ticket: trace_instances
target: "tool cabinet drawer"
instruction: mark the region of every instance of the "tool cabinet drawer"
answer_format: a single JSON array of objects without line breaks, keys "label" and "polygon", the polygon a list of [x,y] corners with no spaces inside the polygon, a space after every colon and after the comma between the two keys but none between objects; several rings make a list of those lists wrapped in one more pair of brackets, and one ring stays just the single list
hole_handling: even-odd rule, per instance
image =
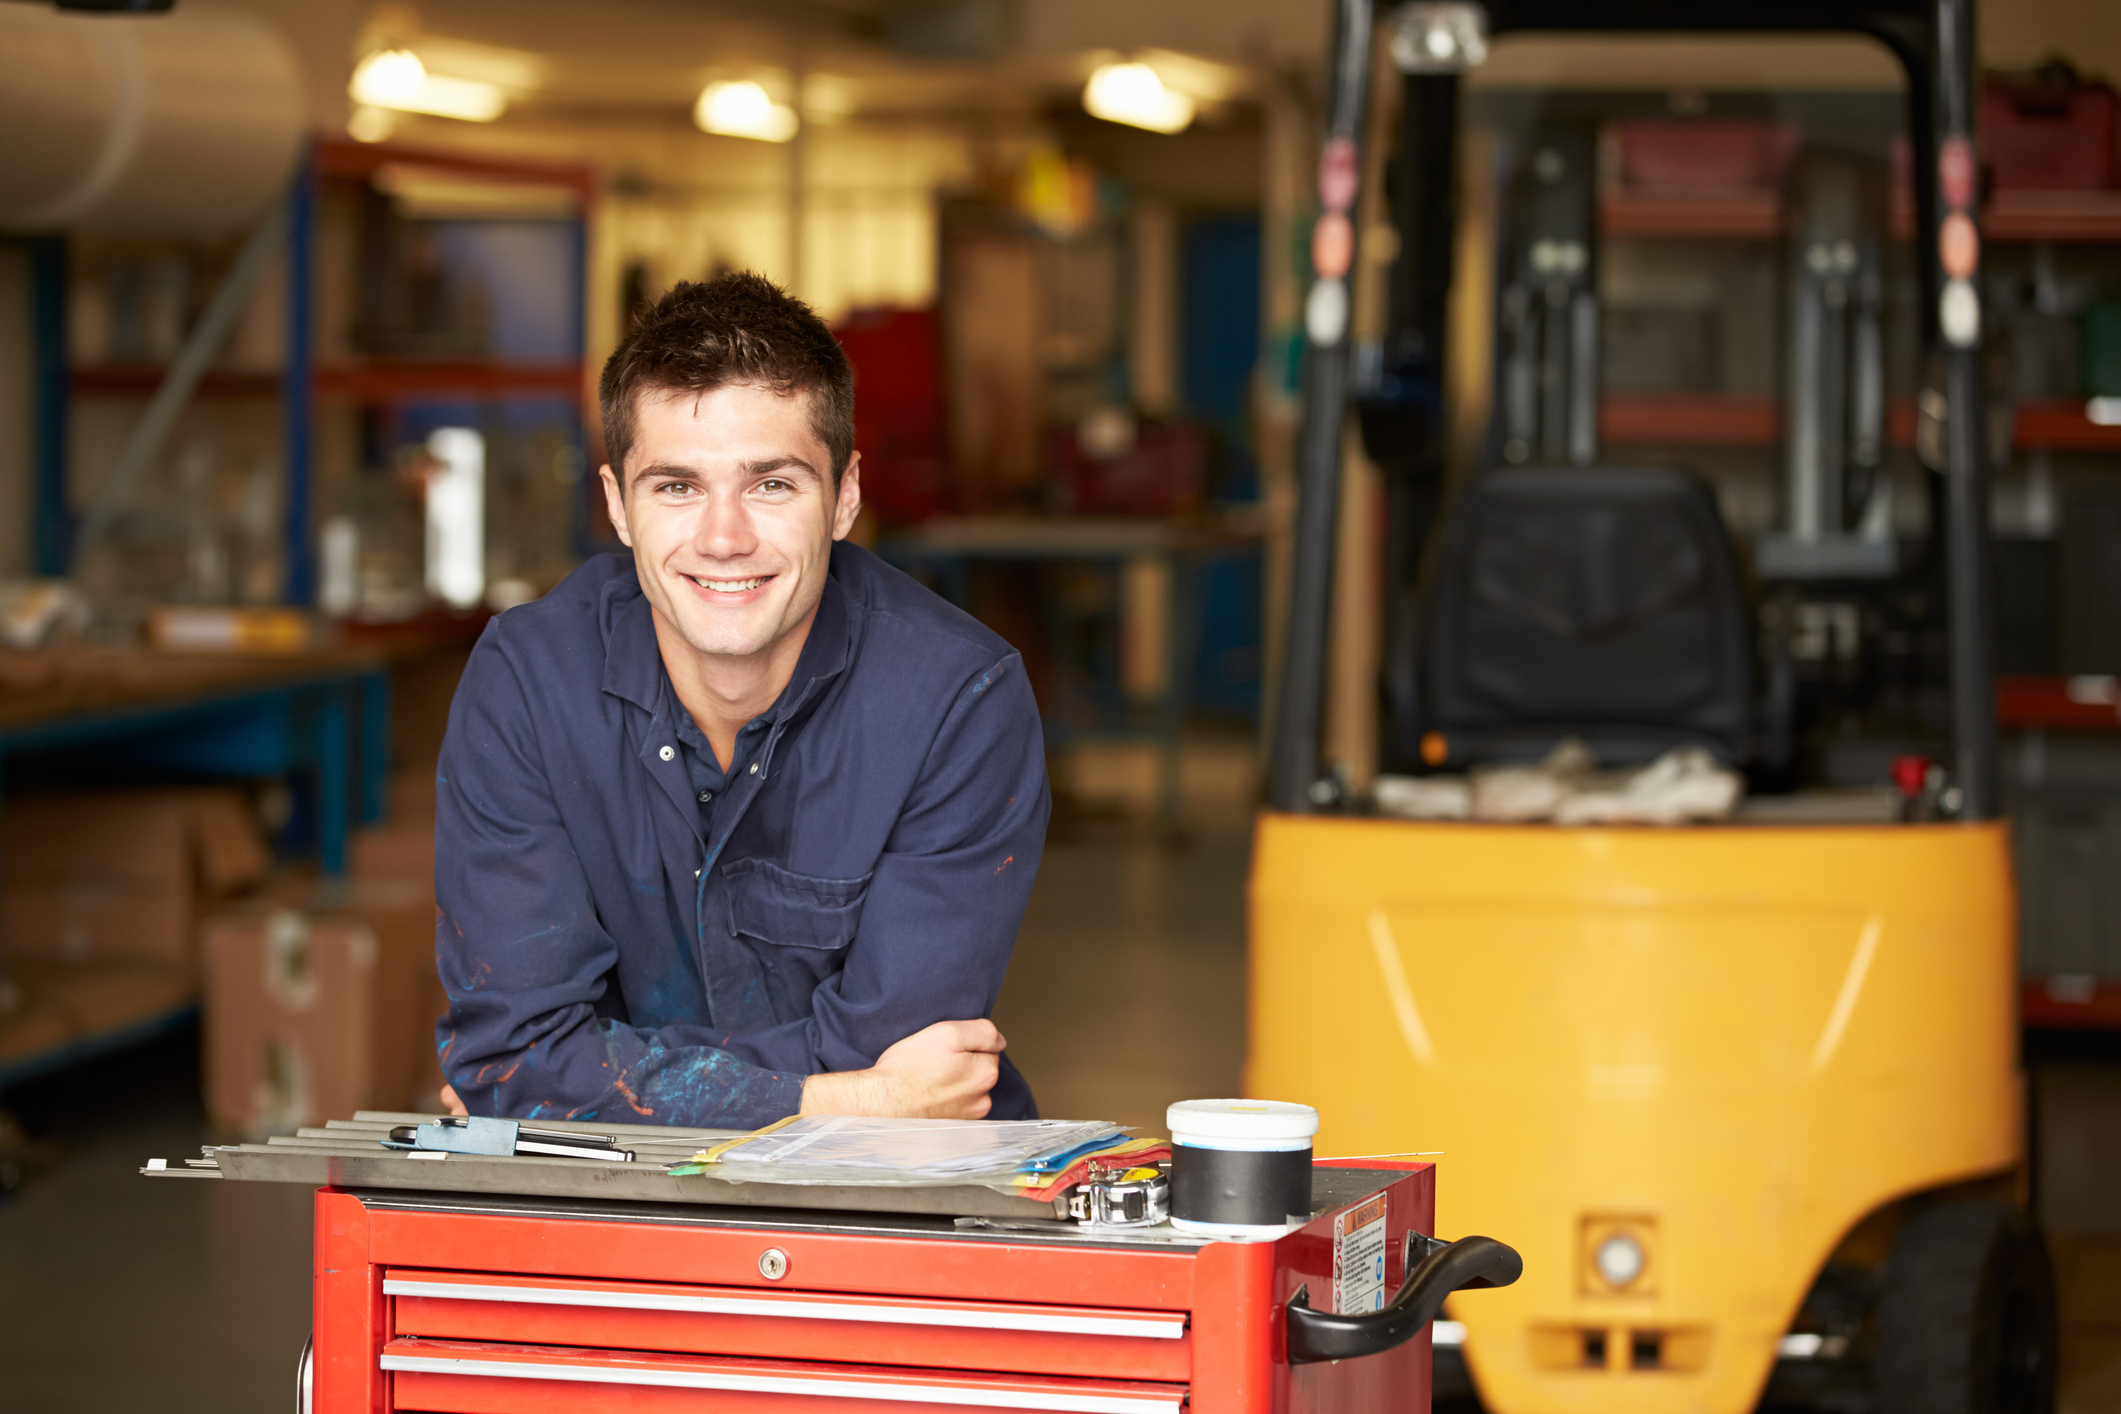
[{"label": "tool cabinet drawer", "polygon": [[977,1414],[981,1411],[1071,1411],[1077,1414],[1181,1414],[1188,1393],[1184,1385],[651,1352],[582,1349],[560,1346],[449,1341],[400,1337],[383,1346],[381,1366],[392,1374],[392,1409],[433,1414],[580,1414],[617,1409],[633,1414]]},{"label": "tool cabinet drawer", "polygon": [[392,1336],[729,1355],[1182,1382],[1191,1376],[1191,1341],[1184,1312],[897,1297],[392,1268],[384,1273],[383,1294],[392,1301]]}]

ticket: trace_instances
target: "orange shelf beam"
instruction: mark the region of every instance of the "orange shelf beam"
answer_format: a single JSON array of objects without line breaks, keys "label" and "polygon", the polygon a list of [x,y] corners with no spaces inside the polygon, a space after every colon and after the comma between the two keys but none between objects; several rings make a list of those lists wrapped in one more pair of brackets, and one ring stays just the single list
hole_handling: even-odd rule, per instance
[{"label": "orange shelf beam", "polygon": [[584,390],[584,367],[578,363],[543,365],[508,365],[477,361],[437,361],[376,359],[353,364],[319,366],[314,377],[318,395],[368,403],[392,402],[427,394],[465,394],[485,396],[509,393],[547,393],[580,397]]},{"label": "orange shelf beam", "polygon": [[1609,394],[1600,401],[1600,436],[1610,442],[1658,442],[1694,445],[1767,446],[1779,442],[1782,435],[1780,402],[1772,397],[1730,394]]},{"label": "orange shelf beam", "polygon": [[[429,394],[489,396],[512,393],[583,394],[585,373],[582,364],[513,365],[476,361],[438,361],[379,359],[350,364],[322,365],[314,371],[314,386],[319,395],[367,403],[386,403]],[[146,397],[157,391],[166,371],[161,365],[125,365],[84,366],[71,371],[71,388],[76,395]],[[281,387],[277,372],[213,371],[202,377],[198,392],[207,397],[276,397]]]},{"label": "orange shelf beam", "polygon": [[[1779,192],[1755,189],[1652,191],[1624,188],[1606,193],[1600,199],[1600,226],[1605,236],[1774,240],[1782,234],[1783,216]],[[1989,242],[2121,242],[2121,191],[2041,191],[2005,190],[1994,193],[1982,212],[1982,229]],[[1890,226],[1896,239],[1911,240],[1915,229],[1912,198],[1897,193],[1892,203]]]},{"label": "orange shelf beam", "polygon": [[2113,678],[2036,675],[2004,675],[1997,678],[1997,712],[1999,724],[2008,728],[2046,728],[2121,729],[2121,705],[2116,702]]},{"label": "orange shelf beam", "polygon": [[[164,366],[155,364],[109,364],[77,367],[70,371],[71,390],[76,396],[151,396],[162,383],[166,370]],[[198,390],[202,395],[218,397],[273,397],[279,392],[280,377],[276,371],[208,371],[201,379]]]},{"label": "orange shelf beam", "polygon": [[1781,201],[1776,191],[1747,189],[1657,192],[1624,189],[1607,193],[1600,202],[1601,232],[1613,236],[1774,240],[1781,232]]},{"label": "orange shelf beam", "polygon": [[365,144],[345,139],[325,138],[316,144],[316,169],[321,178],[367,181],[384,167],[397,164],[421,167],[500,182],[564,186],[574,189],[586,205],[595,201],[598,187],[597,173],[591,167],[518,160],[389,143]]},{"label": "orange shelf beam", "polygon": [[[1609,394],[1601,401],[1600,436],[1608,442],[1722,446],[1772,446],[1783,436],[1779,401],[1771,397],[1727,394],[1629,394]],[[2040,400],[2017,405],[2014,445],[2022,448],[2121,453],[2121,427],[2091,423],[2082,400]],[[1916,413],[1911,399],[1895,398],[1888,407],[1888,437],[1894,446],[1906,448],[1914,444]]]}]

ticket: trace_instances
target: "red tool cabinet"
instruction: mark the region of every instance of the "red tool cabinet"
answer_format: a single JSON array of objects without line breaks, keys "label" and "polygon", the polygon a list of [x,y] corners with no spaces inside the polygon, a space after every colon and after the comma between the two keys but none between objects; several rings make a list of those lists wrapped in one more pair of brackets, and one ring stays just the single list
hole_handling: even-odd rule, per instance
[{"label": "red tool cabinet", "polygon": [[1428,1250],[1434,1197],[1432,1166],[1344,1163],[1315,1170],[1313,1221],[1270,1243],[1210,1242],[1053,1225],[1050,1231],[961,1226],[945,1218],[329,1188],[316,1192],[314,1346],[306,1374],[314,1414],[553,1414],[614,1409],[649,1414],[888,1414],[1031,1409],[1110,1414],[1427,1411],[1429,1395],[1429,1334],[1359,1359],[1289,1362],[1290,1302],[1330,1313],[1343,1293],[1366,1311],[1393,1293]]}]

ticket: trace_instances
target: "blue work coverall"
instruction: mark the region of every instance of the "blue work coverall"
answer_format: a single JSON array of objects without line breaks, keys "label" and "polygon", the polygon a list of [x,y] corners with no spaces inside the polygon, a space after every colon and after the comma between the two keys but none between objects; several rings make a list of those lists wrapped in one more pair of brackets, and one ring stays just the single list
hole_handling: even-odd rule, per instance
[{"label": "blue work coverall", "polygon": [[[631,558],[597,555],[541,600],[509,610],[487,627],[454,699],[437,777],[437,965],[451,1005],[436,1030],[443,1071],[472,1114],[753,1129],[797,1112],[805,1075],[868,1068],[889,1045],[938,1020],[985,1017],[993,1007],[1038,868],[1050,806],[1040,723],[1019,655],[995,634],[858,546],[834,544],[827,584],[791,682],[751,729],[719,801],[703,812],[679,741],[682,721]],[[1030,1089],[1004,1058],[990,1117],[1035,1117]]]}]

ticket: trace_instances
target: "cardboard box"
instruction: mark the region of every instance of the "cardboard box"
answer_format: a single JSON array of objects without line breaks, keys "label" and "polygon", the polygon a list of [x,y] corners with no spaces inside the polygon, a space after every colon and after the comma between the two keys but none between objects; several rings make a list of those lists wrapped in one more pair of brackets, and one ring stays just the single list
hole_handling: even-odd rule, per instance
[{"label": "cardboard box", "polygon": [[379,947],[375,931],[355,917],[316,918],[297,910],[259,905],[211,918],[202,932],[206,1102],[210,1120],[218,1129],[253,1137],[287,1132],[369,1107],[374,1088],[375,987]]},{"label": "cardboard box", "polygon": [[396,773],[388,783],[385,817],[380,824],[355,830],[349,848],[349,871],[358,878],[419,879],[432,888],[436,785],[432,769]]},{"label": "cardboard box", "polygon": [[0,1066],[10,1065],[83,1041],[170,1017],[197,1000],[195,980],[189,967],[151,961],[114,961],[77,965],[54,959],[29,959],[10,965],[4,1010],[0,1010]]},{"label": "cardboard box", "polygon": [[10,960],[47,958],[79,966],[126,960],[188,965],[193,961],[197,918],[227,897],[262,880],[272,860],[243,792],[232,788],[197,788],[30,797],[10,801],[0,815],[0,946]]},{"label": "cardboard box", "polygon": [[348,862],[350,874],[359,878],[407,880],[420,882],[431,891],[433,872],[433,823],[431,819],[417,824],[361,829],[354,832],[349,845]]},{"label": "cardboard box", "polygon": [[352,919],[366,926],[377,940],[371,1032],[372,1071],[368,1107],[384,1109],[431,1109],[439,1082],[426,1084],[430,1072],[439,1074],[434,1057],[434,1022],[446,1005],[435,1006],[431,997],[440,990],[434,952],[436,919],[431,880],[354,879],[334,889],[322,889],[308,906],[315,917]]},{"label": "cardboard box", "polygon": [[[350,926],[363,930],[373,946],[373,966],[352,980],[365,989],[366,1062],[358,1080],[358,1107],[387,1109],[432,1108],[440,1080],[434,1053],[434,1022],[445,1008],[434,961],[435,908],[428,880],[358,879],[330,881],[299,875],[278,880],[256,900],[208,923],[209,933],[227,923],[256,927],[259,913],[289,913],[314,931]],[[256,993],[229,994],[218,1014],[211,1002],[215,980],[208,976],[207,1050],[216,1048],[216,1030],[256,1031],[259,1021],[239,1009],[256,1001]],[[333,1062],[327,1058],[310,1062],[310,1073]]]}]

